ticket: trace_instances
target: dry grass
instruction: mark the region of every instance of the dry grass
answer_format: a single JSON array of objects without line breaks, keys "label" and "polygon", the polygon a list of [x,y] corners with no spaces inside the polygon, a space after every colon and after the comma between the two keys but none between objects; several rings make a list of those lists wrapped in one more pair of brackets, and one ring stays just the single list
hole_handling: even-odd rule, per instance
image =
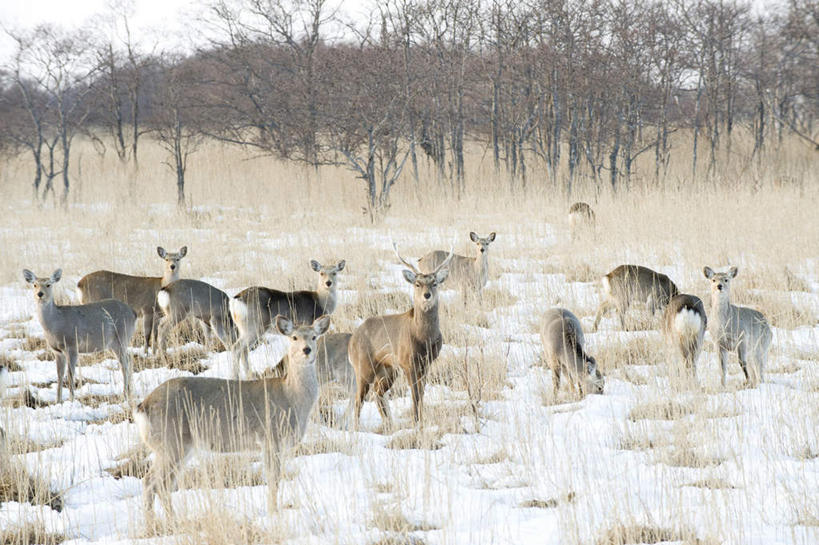
[{"label": "dry grass", "polygon": [[57,545],[64,542],[66,539],[64,535],[55,533],[50,531],[40,522],[35,522],[22,525],[14,524],[6,528],[0,529],[0,544],[5,545]]},{"label": "dry grass", "polygon": [[0,356],[0,367],[6,367],[9,372],[21,371],[22,369],[17,361],[9,355],[3,352]]},{"label": "dry grass", "polygon": [[650,402],[639,404],[633,407],[629,413],[628,418],[633,421],[646,419],[657,420],[676,420],[693,414],[694,410],[690,406],[671,400],[667,401]]},{"label": "dry grass", "polygon": [[681,530],[651,525],[616,525],[603,532],[595,541],[596,545],[624,545],[653,544],[667,542],[681,542],[685,545],[703,544],[692,530]]},{"label": "dry grass", "polygon": [[2,459],[3,453],[0,452],[0,503],[9,502],[20,502],[46,506],[56,511],[62,511],[63,503],[61,492],[51,489],[47,481],[36,476],[30,475],[23,465],[14,458]]},{"label": "dry grass", "polygon": [[519,507],[524,508],[553,509],[562,504],[572,503],[576,500],[576,495],[572,490],[566,494],[559,497],[546,499],[546,500],[536,498],[524,501],[519,503]]},{"label": "dry grass", "polygon": [[603,373],[633,365],[655,365],[662,361],[665,354],[665,347],[661,340],[653,337],[639,336],[622,341],[616,340],[609,342],[603,347],[597,350],[594,355]]}]

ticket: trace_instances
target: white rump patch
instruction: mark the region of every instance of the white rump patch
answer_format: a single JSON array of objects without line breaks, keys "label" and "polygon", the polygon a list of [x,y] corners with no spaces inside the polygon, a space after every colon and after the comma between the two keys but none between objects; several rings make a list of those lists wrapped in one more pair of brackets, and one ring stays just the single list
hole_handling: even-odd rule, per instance
[{"label": "white rump patch", "polygon": [[163,289],[158,292],[157,296],[157,300],[158,304],[162,310],[167,314],[169,309],[170,303],[170,298],[168,292]]},{"label": "white rump patch", "polygon": [[676,331],[682,336],[691,337],[699,335],[702,327],[702,318],[699,313],[691,309],[681,309],[677,314],[674,322]]},{"label": "white rump patch", "polygon": [[139,434],[143,442],[143,443],[147,444],[147,441],[149,429],[149,424],[148,419],[146,413],[142,412],[136,407],[133,411],[133,416],[134,420],[138,427]]},{"label": "white rump patch", "polygon": [[231,316],[234,322],[242,335],[245,333],[247,324],[248,309],[246,304],[242,300],[235,298],[230,298],[229,303],[229,308]]}]

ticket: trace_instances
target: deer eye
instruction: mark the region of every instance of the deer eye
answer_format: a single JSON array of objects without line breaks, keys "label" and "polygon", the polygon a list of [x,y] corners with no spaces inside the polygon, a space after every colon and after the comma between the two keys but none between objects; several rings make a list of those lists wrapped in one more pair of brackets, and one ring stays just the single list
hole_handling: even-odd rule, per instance
[{"label": "deer eye", "polygon": [[293,335],[292,338],[292,340],[298,340],[298,337],[295,335]]},{"label": "deer eye", "polygon": [[317,338],[315,335],[312,337],[312,341],[315,341]]}]

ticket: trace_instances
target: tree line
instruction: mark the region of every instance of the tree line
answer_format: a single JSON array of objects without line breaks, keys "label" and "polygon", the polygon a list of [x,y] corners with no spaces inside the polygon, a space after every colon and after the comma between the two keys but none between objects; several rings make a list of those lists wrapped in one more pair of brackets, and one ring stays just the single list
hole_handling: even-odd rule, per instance
[{"label": "tree line", "polygon": [[28,153],[34,162],[32,189],[37,201],[55,197],[55,183],[62,186],[60,201],[66,203],[71,187],[71,145],[79,134],[90,138],[101,153],[115,153],[120,160],[138,169],[140,140],[149,134],[168,151],[168,164],[176,175],[178,204],[185,206],[185,172],[189,157],[208,137],[311,166],[346,165],[365,183],[368,211],[374,218],[389,207],[391,189],[400,178],[418,181],[420,161],[430,165],[439,183],[457,197],[468,191],[464,165],[467,145],[482,144],[495,165],[517,187],[550,182],[570,192],[580,176],[616,191],[631,184],[635,160],[644,153],[653,158],[653,184],[665,181],[676,131],[684,131],[692,137],[691,176],[702,169],[715,176],[740,126],[754,136],[749,162],[793,135],[819,150],[815,124],[819,103],[819,8],[813,0],[790,0],[760,14],[748,0],[396,0],[373,2],[370,18],[363,22],[325,0],[225,0],[213,2],[200,24],[207,36],[184,53],[144,46],[132,37],[127,8],[108,13],[109,32],[70,31],[51,26],[9,33],[15,44],[14,54],[0,69],[0,145],[7,154]]}]

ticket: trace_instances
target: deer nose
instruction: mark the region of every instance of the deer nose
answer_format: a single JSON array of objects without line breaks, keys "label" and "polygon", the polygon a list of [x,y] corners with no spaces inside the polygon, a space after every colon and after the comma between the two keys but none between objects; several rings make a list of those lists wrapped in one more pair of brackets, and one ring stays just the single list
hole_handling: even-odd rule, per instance
[{"label": "deer nose", "polygon": [[307,346],[303,348],[303,351],[305,355],[309,355],[311,352],[312,351],[310,347],[308,346]]},{"label": "deer nose", "polygon": [[332,285],[332,281],[326,281],[325,283],[327,287],[331,287]]},{"label": "deer nose", "polygon": [[485,248],[481,248],[480,251],[482,253],[484,253],[486,251]]},{"label": "deer nose", "polygon": [[718,284],[717,287],[717,289],[721,291],[723,289],[723,285],[722,284]]},{"label": "deer nose", "polygon": [[423,295],[424,298],[426,299],[430,299],[431,295],[431,293],[429,292],[425,292]]},{"label": "deer nose", "polygon": [[42,291],[39,291],[37,294],[38,297],[41,298],[45,295],[44,294]]},{"label": "deer nose", "polygon": [[171,264],[170,267],[171,270],[175,270],[176,266],[177,265]]}]

